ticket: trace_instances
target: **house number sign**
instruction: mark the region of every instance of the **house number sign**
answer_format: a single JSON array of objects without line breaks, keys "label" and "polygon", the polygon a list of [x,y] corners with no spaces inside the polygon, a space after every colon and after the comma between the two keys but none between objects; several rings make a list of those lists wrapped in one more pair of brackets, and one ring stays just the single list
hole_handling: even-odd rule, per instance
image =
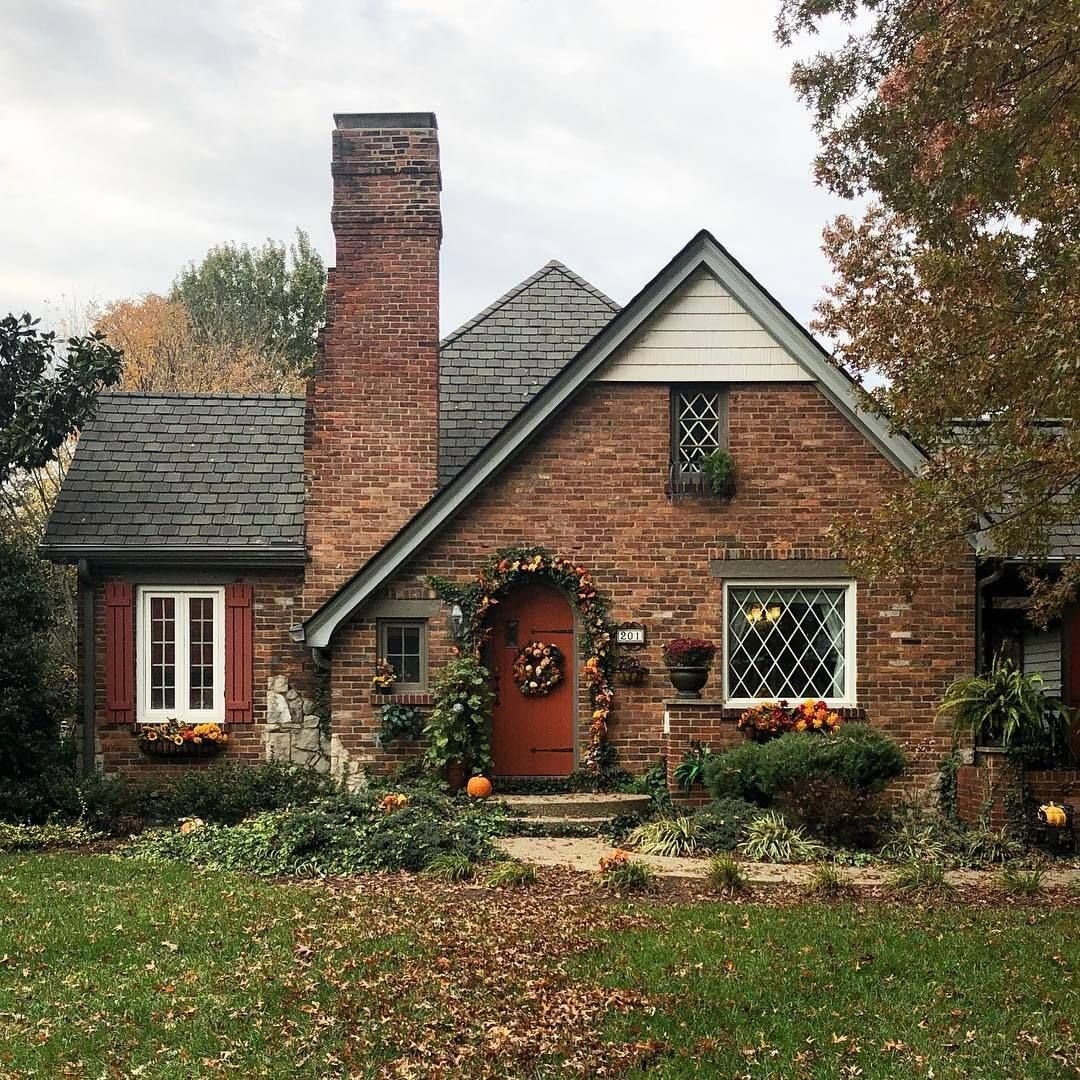
[{"label": "house number sign", "polygon": [[620,624],[615,628],[615,645],[625,648],[635,649],[644,647],[646,643],[646,628],[640,623],[629,622]]}]

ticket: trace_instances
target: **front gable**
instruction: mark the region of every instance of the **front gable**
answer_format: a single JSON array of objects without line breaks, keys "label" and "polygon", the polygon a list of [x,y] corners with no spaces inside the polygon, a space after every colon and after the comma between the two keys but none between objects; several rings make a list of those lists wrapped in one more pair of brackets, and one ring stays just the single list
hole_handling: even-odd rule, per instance
[{"label": "front gable", "polygon": [[[595,381],[730,381],[734,370],[758,372],[750,381],[812,383],[894,467],[914,474],[924,461],[918,449],[881,417],[866,409],[857,385],[835,366],[819,344],[706,230],[696,235],[485,447],[326,603],[296,630],[296,638],[315,648],[327,648],[336,630],[382,586],[575,399],[583,388]],[[653,376],[644,380],[622,377],[635,369],[648,368]],[[692,324],[700,314],[712,329],[694,329]],[[674,378],[664,370],[686,373],[694,378]]]}]

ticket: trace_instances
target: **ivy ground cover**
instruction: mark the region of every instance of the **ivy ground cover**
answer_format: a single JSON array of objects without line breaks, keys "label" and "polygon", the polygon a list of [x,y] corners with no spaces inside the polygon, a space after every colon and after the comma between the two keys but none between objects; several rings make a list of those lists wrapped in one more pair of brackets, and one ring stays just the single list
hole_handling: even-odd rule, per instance
[{"label": "ivy ground cover", "polygon": [[1073,902],[971,903],[957,896],[925,906],[913,902],[709,901],[677,893],[631,902],[601,894],[587,876],[553,872],[531,887],[501,890],[443,883],[421,875],[375,875],[338,882],[291,884],[99,856],[57,854],[0,857],[0,1077],[534,1077],[551,1076],[748,1077],[1059,1077],[1080,1070],[1074,1019],[1080,1013],[1075,971],[1080,958],[1080,910]]}]

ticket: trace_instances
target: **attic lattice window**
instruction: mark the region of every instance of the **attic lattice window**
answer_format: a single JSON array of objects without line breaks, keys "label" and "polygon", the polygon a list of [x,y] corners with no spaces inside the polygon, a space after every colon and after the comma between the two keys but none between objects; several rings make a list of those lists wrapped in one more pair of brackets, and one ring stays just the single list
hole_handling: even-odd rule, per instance
[{"label": "attic lattice window", "polygon": [[679,477],[700,476],[702,458],[725,446],[727,439],[727,398],[722,389],[715,387],[679,387],[672,390],[672,458],[673,472]]}]

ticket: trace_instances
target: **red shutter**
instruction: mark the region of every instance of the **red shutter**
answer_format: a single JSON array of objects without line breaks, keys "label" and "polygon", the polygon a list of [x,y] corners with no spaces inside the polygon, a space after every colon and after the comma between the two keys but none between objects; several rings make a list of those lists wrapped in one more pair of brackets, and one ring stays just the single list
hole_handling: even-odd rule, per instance
[{"label": "red shutter", "polygon": [[112,581],[105,584],[105,658],[106,680],[106,716],[111,723],[135,723],[135,663],[133,586],[128,582]]},{"label": "red shutter", "polygon": [[253,723],[253,628],[252,585],[245,583],[233,583],[225,587],[225,720],[234,723]]}]

